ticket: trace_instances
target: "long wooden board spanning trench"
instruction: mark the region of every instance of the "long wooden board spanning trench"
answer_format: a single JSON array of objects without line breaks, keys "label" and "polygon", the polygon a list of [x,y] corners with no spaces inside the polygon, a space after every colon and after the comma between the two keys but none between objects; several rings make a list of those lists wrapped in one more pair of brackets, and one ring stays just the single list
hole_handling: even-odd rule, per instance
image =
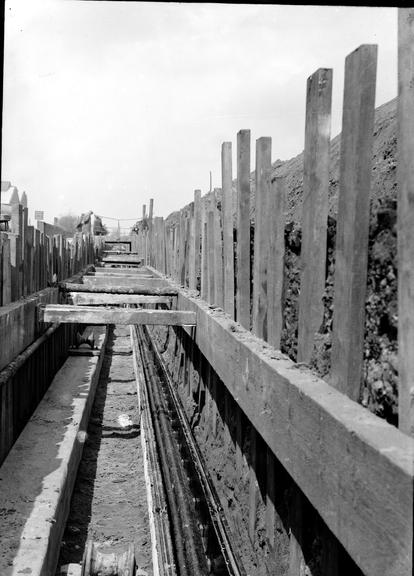
[{"label": "long wooden board spanning trench", "polygon": [[161,325],[184,326],[194,326],[196,322],[196,314],[191,311],[187,311],[183,312],[175,310],[148,310],[116,307],[100,308],[93,306],[53,305],[39,306],[39,320],[43,322],[76,323],[92,325],[114,324],[129,325]]},{"label": "long wooden board spanning trench", "polygon": [[308,370],[297,365],[286,356],[250,333],[219,309],[212,309],[205,301],[192,297],[189,292],[171,283],[178,293],[177,308],[196,313],[197,329],[195,333],[195,343],[261,436],[366,576],[403,576],[411,574],[413,553],[414,440],[347,397]]},{"label": "long wooden board spanning trench", "polygon": [[66,295],[68,303],[85,306],[86,305],[102,305],[137,304],[164,304],[171,305],[172,301],[172,297],[168,296],[138,295],[140,294],[117,294],[99,293],[77,292],[72,292]]},{"label": "long wooden board spanning trench", "polygon": [[83,283],[87,286],[108,286],[115,287],[119,285],[125,287],[146,288],[150,287],[157,288],[161,288],[167,286],[164,280],[156,278],[147,278],[140,276],[127,276],[123,277],[103,276],[99,275],[95,276],[90,276],[88,275],[83,277]]}]

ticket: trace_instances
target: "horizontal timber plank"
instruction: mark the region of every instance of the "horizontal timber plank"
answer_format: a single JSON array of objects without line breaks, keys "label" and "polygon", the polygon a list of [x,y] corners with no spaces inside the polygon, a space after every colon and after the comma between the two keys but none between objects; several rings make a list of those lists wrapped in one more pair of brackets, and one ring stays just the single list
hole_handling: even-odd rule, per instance
[{"label": "horizontal timber plank", "polygon": [[105,265],[103,266],[95,266],[93,271],[96,273],[106,274],[109,273],[124,274],[128,275],[133,274],[152,274],[146,267],[142,266],[136,267],[127,267],[129,266],[124,267],[116,265]]},{"label": "horizontal timber plank", "polygon": [[127,287],[151,287],[158,288],[166,286],[166,281],[162,279],[152,278],[121,277],[92,276],[87,275],[83,277],[83,284],[91,286],[111,286],[118,287],[116,286]]},{"label": "horizontal timber plank", "polygon": [[71,304],[78,305],[93,305],[138,304],[171,304],[173,298],[169,296],[159,296],[127,294],[86,293],[76,292],[71,292],[68,296]]},{"label": "horizontal timber plank", "polygon": [[99,308],[92,306],[54,305],[39,306],[39,320],[45,322],[74,323],[81,323],[91,325],[113,324],[132,325],[162,325],[185,326],[193,326],[196,322],[196,313],[189,311],[184,312],[173,310],[149,310],[126,308]]},{"label": "horizontal timber plank", "polygon": [[127,273],[124,272],[112,271],[109,269],[104,269],[101,271],[90,272],[87,276],[103,278],[109,277],[112,278],[132,278],[139,279],[143,278],[145,279],[154,278],[154,275],[148,274],[150,273],[138,272],[139,271],[133,272],[128,269]]},{"label": "horizontal timber plank", "polygon": [[177,296],[177,289],[167,285],[161,288],[145,287],[140,288],[134,287],[108,286],[110,285],[98,286],[89,286],[84,284],[72,283],[60,283],[60,288],[65,291],[72,292],[99,293],[120,294],[136,294],[162,296],[160,295],[169,296]]},{"label": "horizontal timber plank", "polygon": [[139,256],[135,255],[119,254],[114,254],[112,255],[103,257],[102,260],[103,263],[126,263],[124,264],[134,263],[138,264],[142,262],[143,258]]},{"label": "horizontal timber plank", "polygon": [[298,366],[284,355],[244,329],[220,310],[211,310],[206,302],[192,297],[184,290],[179,289],[177,305],[180,310],[192,310],[197,316],[196,344],[256,429],[366,576],[398,576],[411,574],[413,549],[413,512],[414,440],[347,397],[307,370]]}]

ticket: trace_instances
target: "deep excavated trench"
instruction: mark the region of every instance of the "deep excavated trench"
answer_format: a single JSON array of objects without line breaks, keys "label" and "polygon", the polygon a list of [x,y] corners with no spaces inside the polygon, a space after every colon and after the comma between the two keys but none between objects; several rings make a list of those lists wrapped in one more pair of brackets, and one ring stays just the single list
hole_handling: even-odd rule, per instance
[{"label": "deep excavated trench", "polygon": [[[131,576],[125,569],[116,570],[114,560],[124,555],[130,543],[135,547],[136,575],[168,574],[182,576],[186,575],[219,574],[239,575],[245,573],[234,551],[220,503],[182,407],[161,357],[146,327],[110,326],[102,368],[89,423],[86,441],[72,497],[70,511],[61,545],[57,574],[87,574],[91,576]],[[85,566],[86,551],[92,544],[107,561],[106,571],[100,566]]]}]

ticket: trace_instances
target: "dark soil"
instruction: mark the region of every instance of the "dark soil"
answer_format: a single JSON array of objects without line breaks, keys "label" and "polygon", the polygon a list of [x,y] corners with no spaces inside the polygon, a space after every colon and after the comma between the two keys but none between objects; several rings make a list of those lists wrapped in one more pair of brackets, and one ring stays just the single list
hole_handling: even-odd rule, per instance
[{"label": "dark soil", "polygon": [[140,568],[152,574],[151,542],[148,519],[147,500],[140,437],[140,425],[137,404],[137,394],[128,326],[115,326],[111,330],[88,428],[88,434],[72,498],[69,516],[63,537],[57,573],[64,564],[81,562],[86,541],[91,538],[100,546],[102,552],[123,552],[130,542],[134,543],[137,563]]},{"label": "dark soil", "polygon": [[[396,224],[397,202],[397,125],[396,120],[397,98],[377,108],[375,115],[370,212],[369,249],[365,328],[364,364],[359,402],[370,410],[394,425],[398,425],[398,386],[397,341],[398,337],[397,282],[397,247]],[[273,176],[286,176],[288,194],[285,221],[285,269],[283,307],[284,323],[281,340],[281,350],[296,361],[298,310],[298,297],[300,292],[302,199],[303,193],[303,152],[297,156],[287,161],[276,160],[273,164]],[[319,376],[329,379],[335,262],[336,221],[339,189],[340,134],[331,140],[330,162],[328,235],[326,287],[323,297],[325,308],[324,320],[314,340],[314,350],[311,366]],[[251,174],[251,217],[253,234],[254,230],[255,173]],[[233,206],[236,219],[236,180],[233,184]],[[173,213],[168,218],[168,223],[174,225],[178,213]],[[221,191],[217,189],[220,209]]]}]

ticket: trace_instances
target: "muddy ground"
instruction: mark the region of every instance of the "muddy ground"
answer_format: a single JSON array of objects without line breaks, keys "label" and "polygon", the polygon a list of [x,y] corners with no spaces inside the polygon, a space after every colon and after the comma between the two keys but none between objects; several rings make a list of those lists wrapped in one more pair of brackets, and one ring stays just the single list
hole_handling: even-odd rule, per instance
[{"label": "muddy ground", "polygon": [[107,347],[88,428],[88,434],[72,498],[69,516],[63,537],[57,574],[60,574],[60,566],[70,563],[80,563],[87,539],[92,539],[99,544],[101,552],[124,551],[130,542],[134,542],[137,565],[152,576],[151,541],[148,520],[147,500],[141,447],[139,415],[137,405],[137,391],[133,363],[129,326],[111,326]]}]

